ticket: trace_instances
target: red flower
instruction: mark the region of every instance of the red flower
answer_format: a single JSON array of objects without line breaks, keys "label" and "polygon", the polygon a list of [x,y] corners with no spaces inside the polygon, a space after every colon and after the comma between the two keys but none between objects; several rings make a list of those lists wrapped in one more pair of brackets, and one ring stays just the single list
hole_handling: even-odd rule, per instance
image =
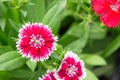
[{"label": "red flower", "polygon": [[49,57],[53,50],[55,50],[55,48],[56,44],[55,46],[57,40],[56,36],[55,38],[51,31],[49,27],[48,29],[48,26],[37,23],[30,24],[30,23],[28,24],[26,24],[22,27],[24,28],[21,28],[19,32],[20,32],[19,34],[19,38],[17,44],[17,48],[23,56],[30,58],[35,61],[40,61],[38,60],[42,61],[49,58]]},{"label": "red flower", "polygon": [[92,7],[95,12],[99,15],[100,15],[100,19],[104,24],[110,28],[113,28],[118,26],[120,21],[120,0],[92,0]]},{"label": "red flower", "polygon": [[61,65],[58,70],[54,75],[57,80],[82,80],[82,78],[85,78],[86,74],[84,64],[82,60],[80,60],[76,54],[70,51],[68,51],[65,56],[61,64]]},{"label": "red flower", "polygon": [[54,75],[55,71],[47,71],[47,74],[41,78],[38,79],[40,80],[56,80],[53,75]]}]

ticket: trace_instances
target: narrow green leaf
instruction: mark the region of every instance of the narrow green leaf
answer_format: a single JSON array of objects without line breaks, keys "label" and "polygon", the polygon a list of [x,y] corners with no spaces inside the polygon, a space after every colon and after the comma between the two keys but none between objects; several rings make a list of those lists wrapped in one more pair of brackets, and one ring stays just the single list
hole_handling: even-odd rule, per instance
[{"label": "narrow green leaf", "polygon": [[[74,30],[68,31],[68,36],[70,34],[73,35],[79,38],[80,38],[71,42],[67,46],[65,46],[65,49],[71,50],[75,52],[81,52],[83,48],[84,48],[87,42],[88,36],[89,34],[88,33],[89,33],[88,31],[90,30],[88,28],[87,26],[84,26],[83,30],[82,27],[80,26],[81,28],[79,28],[78,27],[74,29],[74,28],[72,28]],[[79,30],[78,29],[81,29],[82,31],[81,32],[78,32]],[[76,31],[76,32],[73,32],[73,31]],[[68,39],[70,39],[69,37]],[[78,32],[78,33],[77,32]],[[81,33],[81,34],[80,34]]]},{"label": "narrow green leaf", "polygon": [[62,46],[63,45],[57,44],[56,49],[58,50],[55,50],[51,56],[51,58],[52,56],[54,61],[54,58],[60,61],[61,61],[62,57],[63,58],[65,51]]},{"label": "narrow green leaf", "polygon": [[102,56],[106,58],[113,54],[120,46],[120,35],[118,35],[107,47],[104,51],[102,55]]},{"label": "narrow green leaf", "polygon": [[37,80],[39,76],[40,78],[41,74],[42,76],[46,70],[44,69],[45,68],[40,65],[37,71],[31,76],[29,80]]},{"label": "narrow green leaf", "polygon": [[12,48],[9,46],[0,46],[0,55],[9,51],[12,51]]},{"label": "narrow green leaf", "polygon": [[24,63],[25,65],[25,60],[26,62],[25,58],[21,57],[19,53],[16,51],[13,51],[5,53],[0,56],[0,70],[10,70],[15,69],[23,65]]},{"label": "narrow green leaf", "polygon": [[48,25],[50,26],[54,34],[58,33],[60,26],[60,22],[62,18],[62,15],[63,11],[60,11],[62,12],[57,14],[57,12],[49,23]]},{"label": "narrow green leaf", "polygon": [[13,20],[9,19],[9,21],[11,25],[14,29],[15,30],[18,32],[19,30],[19,25],[18,27],[17,22],[16,24]]},{"label": "narrow green leaf", "polygon": [[0,21],[0,26],[2,30],[3,32],[5,28],[5,23],[6,19],[5,18],[1,18]]},{"label": "narrow green leaf", "polygon": [[8,44],[7,39],[7,35],[6,37],[5,33],[0,30],[0,40],[1,44],[5,45]]},{"label": "narrow green leaf", "polygon": [[27,69],[17,69],[15,70],[9,71],[10,76],[16,78],[28,78],[32,76],[33,74],[34,73]]},{"label": "narrow green leaf", "polygon": [[[20,56],[21,55],[17,52],[19,51],[11,51],[6,53],[5,53],[1,55],[0,56],[0,64],[5,62],[7,60],[8,61],[12,59]],[[9,55],[9,56],[8,57],[8,55]]]},{"label": "narrow green leaf", "polygon": [[90,11],[88,7],[82,2],[84,1],[78,0],[77,0],[79,5],[80,5],[80,7],[84,9],[84,11],[88,13]]},{"label": "narrow green leaf", "polygon": [[[21,19],[20,18],[19,8],[18,9],[19,5],[16,6],[16,5],[14,5],[14,3],[10,5],[9,2],[8,3],[6,2],[5,6],[7,7],[7,11],[8,13],[7,13],[7,17],[8,19],[11,19],[16,22],[17,24],[22,23],[20,22]],[[12,5],[14,5],[14,7],[11,7]],[[9,26],[9,25],[6,25]],[[14,1],[14,0],[13,0]],[[16,7],[17,7],[17,8]],[[7,24],[8,24],[8,23]]]},{"label": "narrow green leaf", "polygon": [[64,48],[70,50],[71,50],[75,52],[81,52],[84,47],[85,47],[86,43],[86,38],[84,37],[85,38],[81,38],[72,42]]},{"label": "narrow green leaf", "polygon": [[21,9],[20,11],[23,16],[23,17],[27,17],[27,12],[28,11],[24,10]]},{"label": "narrow green leaf", "polygon": [[78,1],[76,0],[67,0],[69,1],[67,2],[78,3]]},{"label": "narrow green leaf", "polygon": [[[44,17],[42,21],[42,23],[47,24],[51,21],[52,18],[58,14],[65,8],[66,4],[66,0],[62,0],[58,1],[58,3],[48,10]],[[55,20],[56,20],[56,19],[55,18]]]},{"label": "narrow green leaf", "polygon": [[[8,44],[14,49],[16,49],[16,44],[15,41],[16,43],[15,38],[19,37],[18,36],[18,32],[13,28],[11,28],[8,35]],[[13,38],[14,38],[14,39],[13,40]]]},{"label": "narrow green leaf", "polygon": [[107,64],[106,62],[101,56],[93,54],[80,54],[80,57],[84,60],[86,64],[93,66],[103,66]]},{"label": "narrow green leaf", "polygon": [[29,5],[27,6],[28,12],[28,18],[30,21],[37,22],[41,22],[41,21],[43,18],[46,11],[45,2],[45,0],[30,0],[30,3],[32,3],[32,5],[27,4]]},{"label": "narrow green leaf", "polygon": [[0,12],[1,10],[0,15],[0,26],[2,30],[3,32],[5,28],[6,19],[6,15],[7,11],[3,3],[1,1],[0,6]]},{"label": "narrow green leaf", "polygon": [[43,24],[45,24],[49,25],[52,29],[55,34],[57,32],[59,28],[58,23],[59,25],[62,15],[63,9],[65,8],[66,4],[66,0],[61,0],[59,1],[58,2],[58,3],[48,10],[44,17],[42,21]]},{"label": "narrow green leaf", "polygon": [[26,63],[27,65],[31,70],[32,71],[34,72],[37,66],[37,62],[35,62],[28,60]]},{"label": "narrow green leaf", "polygon": [[84,79],[82,80],[99,80],[95,75],[95,74],[90,71],[91,70],[86,69],[87,75],[88,76]]},{"label": "narrow green leaf", "polygon": [[80,39],[78,37],[68,34],[63,35],[59,40],[58,43],[62,44],[64,46],[68,45],[69,43],[78,39]]},{"label": "narrow green leaf", "polygon": [[59,43],[63,45],[64,46],[65,46],[76,40],[78,40],[80,38],[85,37],[82,35],[86,35],[86,39],[87,37],[88,31],[88,27],[84,25],[80,24],[73,24],[69,30],[60,38]]},{"label": "narrow green leaf", "polygon": [[90,33],[89,38],[92,39],[100,39],[100,40],[106,37],[107,30],[105,29],[107,28],[99,27],[95,27],[100,25],[97,23],[93,23],[89,26],[90,28]]},{"label": "narrow green leaf", "polygon": [[55,53],[52,53],[51,57],[55,58],[56,59],[61,60],[59,55],[58,54],[54,52]]},{"label": "narrow green leaf", "polygon": [[[90,35],[89,38],[89,40],[87,46],[85,46],[84,51],[85,52],[93,53],[97,52],[98,54],[102,54],[107,45],[109,45],[109,43],[113,40],[112,37],[106,37],[102,39],[98,40],[96,40],[90,39]],[[103,45],[103,43],[104,43],[104,44]],[[99,45],[99,46],[98,47],[98,45]]]},{"label": "narrow green leaf", "polygon": [[11,78],[9,73],[7,72],[9,71],[0,71],[0,80],[12,80],[9,78]]},{"label": "narrow green leaf", "polygon": [[111,74],[114,70],[114,65],[112,64],[109,65],[100,67],[94,69],[93,72],[98,76],[105,75],[103,74],[111,75]]}]

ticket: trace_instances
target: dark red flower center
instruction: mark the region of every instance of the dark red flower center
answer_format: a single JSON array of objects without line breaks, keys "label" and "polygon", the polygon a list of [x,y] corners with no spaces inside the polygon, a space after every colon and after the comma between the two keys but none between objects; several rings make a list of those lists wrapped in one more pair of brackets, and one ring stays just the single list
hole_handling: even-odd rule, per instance
[{"label": "dark red flower center", "polygon": [[70,77],[72,77],[77,74],[78,70],[78,68],[74,65],[68,65],[68,68],[66,70],[67,73],[66,74]]},{"label": "dark red flower center", "polygon": [[30,37],[30,44],[32,47],[39,48],[46,43],[45,42],[45,41],[42,37],[42,36],[38,34],[39,35],[35,35],[33,33]]}]

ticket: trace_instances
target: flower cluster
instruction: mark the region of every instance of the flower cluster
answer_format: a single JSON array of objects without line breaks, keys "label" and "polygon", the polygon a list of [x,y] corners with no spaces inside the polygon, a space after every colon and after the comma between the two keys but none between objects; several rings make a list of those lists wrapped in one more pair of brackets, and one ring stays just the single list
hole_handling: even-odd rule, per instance
[{"label": "flower cluster", "polygon": [[94,11],[99,15],[100,15],[100,19],[104,24],[110,28],[114,28],[118,26],[120,22],[120,0],[92,0],[91,4]]},{"label": "flower cluster", "polygon": [[65,55],[64,59],[63,59],[59,68],[56,72],[54,71],[55,72],[52,71],[47,73],[47,75],[46,75],[41,78],[38,79],[41,80],[81,80],[86,77],[86,74],[84,64],[82,60],[80,60],[78,56],[74,53],[70,51],[67,51],[67,53]]},{"label": "flower cluster", "polygon": [[[48,59],[51,54],[56,48],[56,43],[57,39],[52,33],[52,32],[48,26],[37,23],[32,23],[34,24],[27,23],[29,24],[26,24],[20,29],[19,38],[17,42],[17,48],[20,52],[23,55],[21,56],[27,57],[33,60],[34,61],[42,61]],[[61,65],[60,65],[58,70],[56,71],[48,71],[46,75],[41,78],[38,79],[40,80],[73,80],[71,79],[76,80],[83,80],[81,79],[85,78],[86,74],[84,65],[83,61],[79,59],[79,58],[76,54],[71,51],[67,51],[67,52],[64,57],[64,58],[61,63]]]}]

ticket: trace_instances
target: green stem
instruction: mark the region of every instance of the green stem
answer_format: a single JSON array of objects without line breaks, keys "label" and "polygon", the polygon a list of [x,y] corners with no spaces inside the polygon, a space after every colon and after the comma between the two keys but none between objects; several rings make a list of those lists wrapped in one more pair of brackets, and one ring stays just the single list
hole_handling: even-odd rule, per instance
[{"label": "green stem", "polygon": [[89,9],[87,8],[85,4],[84,4],[79,0],[78,1],[81,7],[82,8],[86,11],[85,12],[89,13]]}]

